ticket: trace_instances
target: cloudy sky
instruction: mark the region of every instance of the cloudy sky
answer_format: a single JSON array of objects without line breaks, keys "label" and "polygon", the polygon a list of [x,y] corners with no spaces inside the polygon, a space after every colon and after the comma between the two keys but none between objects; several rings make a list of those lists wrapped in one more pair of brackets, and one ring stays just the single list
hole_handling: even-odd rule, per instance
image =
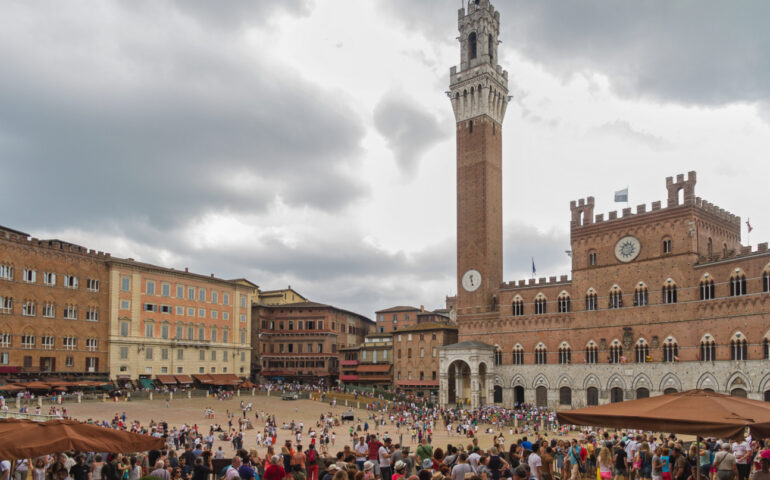
[{"label": "cloudy sky", "polygon": [[[399,303],[441,307],[446,295],[455,293],[455,160],[453,118],[446,95],[449,67],[459,63],[456,23],[460,0],[287,0],[212,2],[203,0],[102,2],[0,2],[0,223],[43,238],[56,237],[122,256],[224,277],[247,277],[266,290],[290,285],[310,298],[367,314]],[[600,214],[626,205],[612,203],[612,191],[629,186],[631,205],[665,199],[664,177],[697,169],[697,194],[751,221],[754,230],[743,244],[770,240],[767,194],[770,171],[770,1],[563,1],[497,0],[502,19],[500,61],[509,74],[513,98],[504,126],[505,279],[527,278],[533,256],[540,276],[569,274],[568,201],[594,194]]]}]

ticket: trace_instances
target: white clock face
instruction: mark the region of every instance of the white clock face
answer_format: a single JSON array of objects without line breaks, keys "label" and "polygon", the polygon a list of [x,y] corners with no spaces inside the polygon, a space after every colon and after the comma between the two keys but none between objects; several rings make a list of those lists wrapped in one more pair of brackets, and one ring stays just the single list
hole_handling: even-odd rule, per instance
[{"label": "white clock face", "polygon": [[481,285],[482,278],[480,273],[476,269],[471,269],[466,271],[462,278],[461,282],[464,289],[469,292],[472,292],[478,289]]},{"label": "white clock face", "polygon": [[632,236],[627,236],[620,239],[615,246],[615,254],[617,259],[622,262],[630,262],[637,258],[641,249],[641,245],[639,240]]}]

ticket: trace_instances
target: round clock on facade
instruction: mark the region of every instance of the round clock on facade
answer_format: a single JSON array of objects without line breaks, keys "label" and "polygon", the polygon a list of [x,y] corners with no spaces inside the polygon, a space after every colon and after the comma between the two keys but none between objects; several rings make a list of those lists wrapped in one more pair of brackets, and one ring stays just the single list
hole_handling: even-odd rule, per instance
[{"label": "round clock on facade", "polygon": [[461,283],[464,289],[469,292],[473,292],[479,288],[481,284],[481,275],[476,269],[471,269],[466,271],[462,278]]},{"label": "round clock on facade", "polygon": [[616,258],[622,262],[629,262],[634,260],[639,255],[641,248],[640,242],[636,237],[630,236],[625,236],[617,242],[614,249]]}]

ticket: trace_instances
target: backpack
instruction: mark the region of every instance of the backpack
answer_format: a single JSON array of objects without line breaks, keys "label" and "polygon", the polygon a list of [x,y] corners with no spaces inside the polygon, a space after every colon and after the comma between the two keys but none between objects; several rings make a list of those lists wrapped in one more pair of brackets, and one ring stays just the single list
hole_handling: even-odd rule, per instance
[{"label": "backpack", "polygon": [[582,447],[578,446],[576,447],[580,450],[575,450],[574,447],[570,447],[570,451],[571,449],[573,453],[574,454],[570,455],[575,457],[577,461],[577,465],[580,473],[586,473],[586,469],[581,457],[581,453]]},{"label": "backpack", "polygon": [[310,449],[307,454],[307,461],[309,465],[315,465],[315,463],[317,459],[317,453],[315,449]]}]

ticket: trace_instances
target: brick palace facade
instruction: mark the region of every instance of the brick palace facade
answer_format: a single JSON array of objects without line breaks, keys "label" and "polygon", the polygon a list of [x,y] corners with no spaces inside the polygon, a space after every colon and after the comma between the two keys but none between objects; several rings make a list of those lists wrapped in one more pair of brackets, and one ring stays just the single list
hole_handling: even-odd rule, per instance
[{"label": "brick palace facade", "polygon": [[457,123],[457,218],[458,293],[455,303],[460,342],[441,349],[440,400],[443,405],[461,403],[472,405],[529,403],[565,408],[613,402],[697,388],[770,401],[770,257],[766,242],[754,250],[741,244],[741,219],[695,195],[696,172],[666,178],[667,201],[595,216],[593,197],[570,203],[570,231],[572,275],[502,283],[501,135],[507,76],[496,62],[495,48],[500,14],[485,0],[460,9],[458,17],[461,45],[461,66],[451,68],[449,93]]}]

